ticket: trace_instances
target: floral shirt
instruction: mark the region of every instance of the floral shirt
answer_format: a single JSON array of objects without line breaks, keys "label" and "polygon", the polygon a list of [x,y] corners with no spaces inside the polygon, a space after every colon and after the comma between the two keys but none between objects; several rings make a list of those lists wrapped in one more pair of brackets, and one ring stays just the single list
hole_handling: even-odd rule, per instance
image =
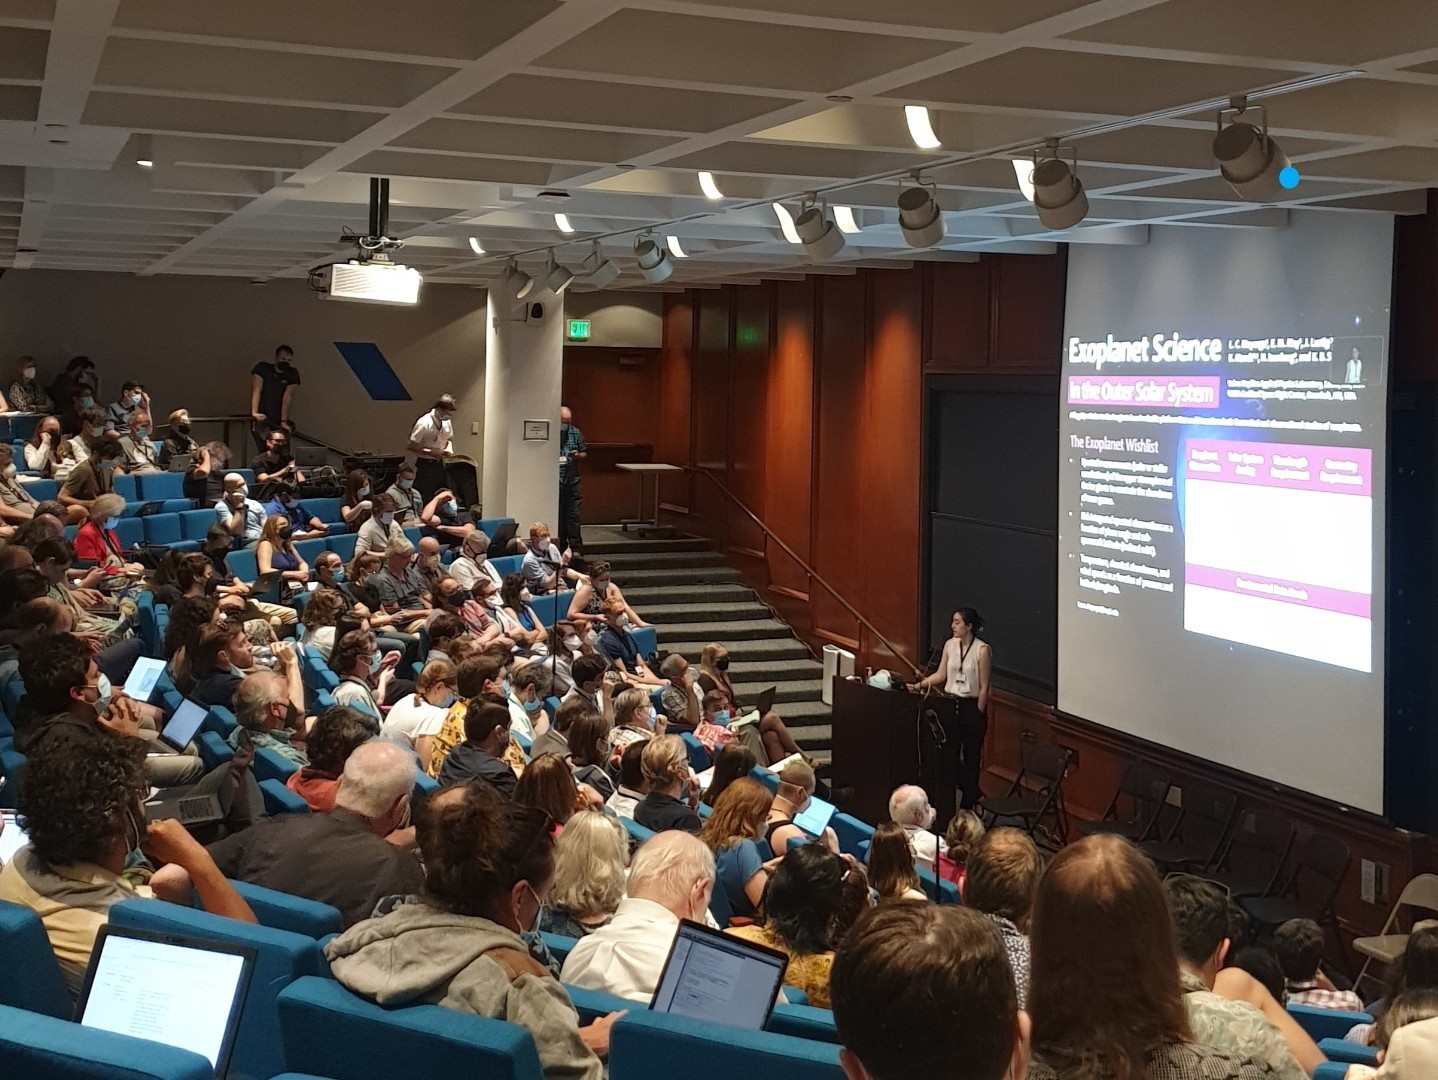
[{"label": "floral shirt", "polygon": [[1186,1007],[1196,1042],[1217,1050],[1266,1062],[1280,1080],[1307,1080],[1307,1073],[1297,1062],[1278,1028],[1250,1003],[1229,1000],[1215,993],[1194,975],[1184,971],[1181,977]]}]

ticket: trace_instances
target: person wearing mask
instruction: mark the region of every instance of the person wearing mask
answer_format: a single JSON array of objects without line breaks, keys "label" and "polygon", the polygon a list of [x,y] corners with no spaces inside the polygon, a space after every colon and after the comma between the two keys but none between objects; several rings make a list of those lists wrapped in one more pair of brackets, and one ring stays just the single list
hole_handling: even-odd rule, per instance
[{"label": "person wearing mask", "polygon": [[609,745],[611,752],[617,754],[632,742],[666,734],[667,726],[659,717],[647,692],[631,688],[621,692],[614,698],[613,713],[613,727],[609,735]]},{"label": "person wearing mask", "polygon": [[370,519],[374,506],[372,495],[372,483],[368,473],[359,469],[353,469],[346,475],[345,490],[340,510],[342,518],[350,532],[358,532],[363,524]]},{"label": "person wearing mask", "polygon": [[636,742],[626,747],[620,759],[619,780],[614,793],[606,801],[606,807],[618,817],[633,820],[635,810],[647,795],[648,788],[642,766],[642,757],[646,742]]},{"label": "person wearing mask", "polygon": [[[607,718],[579,703],[572,707],[575,713],[568,735],[570,750],[568,757],[576,780],[595,790],[607,801],[615,794],[616,788],[612,776],[612,758],[607,744],[611,725]],[[638,747],[641,752],[647,741],[633,743],[628,749]]]},{"label": "person wearing mask", "polygon": [[281,484],[302,484],[307,482],[303,472],[299,469],[291,452],[287,431],[282,428],[274,428],[266,434],[263,450],[251,460],[250,469],[255,473],[257,485],[262,493],[270,493]]},{"label": "person wearing mask", "polygon": [[442,548],[438,540],[430,536],[421,536],[415,548],[414,566],[426,582],[432,595],[439,581],[444,575],[441,560]]},{"label": "person wearing mask", "polygon": [[650,688],[667,686],[667,682],[650,670],[640,654],[637,642],[629,631],[624,603],[617,597],[611,595],[604,603],[604,626],[595,645],[596,651],[608,660],[612,668],[629,686]]},{"label": "person wearing mask", "polygon": [[333,809],[341,775],[349,758],[357,749],[377,736],[379,724],[375,718],[360,710],[337,704],[327,708],[313,721],[306,739],[307,764],[289,776],[285,784],[289,790],[302,798],[313,813],[326,813]]},{"label": "person wearing mask", "polygon": [[62,429],[69,435],[79,434],[90,421],[88,414],[93,413],[98,415],[101,434],[106,430],[107,416],[105,409],[99,405],[98,396],[92,387],[81,383],[73,383],[65,397],[56,399],[62,410],[60,414]]},{"label": "person wearing mask", "polygon": [[676,829],[698,835],[702,824],[695,810],[698,804],[698,784],[689,765],[687,751],[679,736],[661,735],[648,741],[642,754],[641,763],[648,791],[644,799],[635,807],[634,821],[655,832]]},{"label": "person wearing mask", "polygon": [[[699,691],[705,695],[716,690],[722,692],[728,702],[729,715],[726,724],[746,716],[749,711],[741,707],[733,684],[728,673],[730,660],[728,650],[720,643],[708,643],[701,650],[699,675],[697,680]],[[757,723],[747,726],[756,728],[769,765],[796,754],[808,759],[777,712],[771,710],[758,718]],[[752,737],[741,730],[740,738]]]},{"label": "person wearing mask", "polygon": [[649,626],[627,602],[618,586],[611,580],[611,567],[608,562],[599,561],[590,565],[588,576],[579,576],[575,583],[575,590],[568,609],[568,617],[571,621],[584,622],[596,622],[603,619],[605,603],[612,597],[617,599],[620,603],[629,628],[641,628]]},{"label": "person wearing mask", "polygon": [[226,445],[217,441],[212,441],[200,447],[199,455],[193,458],[184,475],[182,490],[184,497],[205,505],[215,506],[225,495],[224,476],[229,466],[230,452]]},{"label": "person wearing mask", "polygon": [[150,413],[144,409],[136,409],[127,416],[127,432],[119,439],[123,453],[122,466],[127,474],[150,474],[162,471],[157,450],[152,439],[153,428]]},{"label": "person wearing mask", "polygon": [[[716,802],[709,818],[703,822],[699,835],[716,857],[717,889],[722,889],[732,916],[753,918],[760,914],[771,870],[778,860],[766,859],[758,842],[762,839],[773,795],[757,780],[745,778],[733,783]],[[650,777],[652,798],[653,779],[647,766],[648,754],[646,753],[646,777]],[[644,803],[636,811],[636,821],[642,822],[640,816]]]},{"label": "person wearing mask", "polygon": [[395,482],[383,493],[393,501],[397,521],[404,527],[419,527],[420,517],[426,501],[416,487],[416,471],[414,465],[402,462],[396,473]]},{"label": "person wearing mask", "polygon": [[935,867],[935,846],[942,854],[946,849],[946,841],[932,832],[937,815],[924,789],[915,785],[903,785],[893,791],[889,800],[889,819],[903,828],[915,853],[916,866],[922,867],[932,872]]},{"label": "person wearing mask", "polygon": [[160,453],[160,464],[168,470],[172,458],[183,455],[193,460],[199,457],[202,447],[192,436],[192,426],[190,417],[187,409],[182,408],[173,411],[168,417],[169,433],[163,441]]},{"label": "person wearing mask", "polygon": [[476,530],[468,535],[462,543],[460,555],[452,562],[449,571],[462,588],[473,591],[481,577],[489,579],[497,591],[502,586],[502,577],[487,560],[487,553],[490,542],[488,536],[481,531]]},{"label": "person wearing mask", "polygon": [[38,915],[71,995],[78,995],[100,930],[114,905],[132,897],[165,899],[186,906],[197,900],[213,914],[255,924],[257,918],[204,849],[174,818],[146,824],[144,806],[150,787],[142,744],[118,743],[66,733],[30,751],[17,807],[29,841],[0,871],[0,900],[26,907]]},{"label": "person wearing mask", "polygon": [[909,687],[919,692],[942,687],[944,693],[956,697],[959,703],[957,739],[953,739],[957,749],[956,778],[961,793],[960,808],[971,809],[980,797],[981,754],[986,733],[992,659],[990,646],[975,635],[984,627],[982,617],[972,607],[962,607],[953,612],[951,623],[952,636],[944,644],[937,671]]},{"label": "person wearing mask", "polygon": [[579,700],[595,711],[612,717],[612,703],[607,697],[604,679],[607,665],[603,658],[591,655],[580,655],[572,662],[570,671],[571,687],[562,698],[561,706],[572,700]]},{"label": "person wearing mask", "polygon": [[522,561],[522,579],[534,595],[545,595],[568,587],[569,583],[578,581],[581,576],[568,565],[570,554],[567,548],[563,553],[553,544],[548,525],[542,522],[535,522],[530,528],[526,552]]},{"label": "person wearing mask", "polygon": [[728,787],[738,780],[748,776],[758,762],[753,750],[740,744],[731,744],[723,748],[715,757],[711,780],[702,798],[702,802],[712,809],[716,801]]},{"label": "person wearing mask", "polygon": [[[198,636],[195,653],[190,656],[191,671],[196,680],[190,698],[202,705],[231,707],[235,694],[247,672],[255,668],[252,647],[240,622],[225,622],[203,626]],[[296,707],[303,708],[302,686],[301,697]]]},{"label": "person wearing mask", "polygon": [[1136,1076],[1163,1077],[1167,1080],[1271,1080],[1275,1073],[1268,1063],[1217,1049],[1196,1039],[1186,1010],[1173,929],[1158,873],[1151,861],[1126,839],[1110,835],[1093,835],[1066,846],[1054,856],[1040,881],[1033,914],[1031,979],[1027,1010],[1032,1020],[1033,1057],[1027,1073],[1029,1080],[1056,1080],[1079,1075],[1105,1080]]},{"label": "person wearing mask", "polygon": [[412,755],[391,743],[376,740],[360,746],[346,759],[330,812],[277,815],[211,846],[209,852],[224,876],[337,907],[346,929],[370,917],[379,902],[387,896],[420,893],[424,883],[422,869],[413,851],[387,842],[384,838],[408,820],[416,769]]},{"label": "person wearing mask", "polygon": [[507,800],[513,797],[518,781],[513,770],[502,756],[510,740],[510,711],[501,701],[486,694],[469,701],[464,710],[464,740],[448,753],[437,778],[442,787],[481,780]]},{"label": "person wearing mask", "polygon": [[409,542],[398,520],[394,502],[388,494],[380,493],[372,502],[374,514],[359,527],[355,551],[356,556],[373,552],[383,554],[391,543]]},{"label": "person wearing mask", "polygon": [[536,738],[549,730],[549,719],[544,710],[544,703],[552,683],[550,672],[544,665],[534,663],[517,668],[509,680],[510,687],[507,704],[511,715],[511,731],[527,754]]},{"label": "person wearing mask", "polygon": [[252,370],[250,405],[253,437],[257,450],[264,451],[270,430],[281,429],[288,433],[295,429],[290,416],[295,390],[301,383],[299,372],[293,364],[294,352],[288,345],[280,345],[275,350],[273,362],[258,362]]},{"label": "person wearing mask", "polygon": [[106,432],[118,437],[130,434],[130,415],[137,410],[149,411],[150,401],[148,394],[139,382],[128,381],[123,384],[119,398],[106,408]]},{"label": "person wearing mask", "polygon": [[250,497],[247,481],[241,474],[230,472],[223,477],[224,495],[214,506],[217,522],[225,527],[231,537],[235,547],[255,548],[261,540],[265,519],[264,507],[261,503]]},{"label": "person wearing mask", "polygon": [[859,916],[870,907],[868,885],[863,873],[820,843],[806,843],[788,851],[779,860],[769,880],[764,902],[764,922],[726,929],[728,934],[784,953],[790,958],[783,981],[805,992],[812,1007],[831,1009],[831,972],[836,949]]},{"label": "person wearing mask", "polygon": [[324,947],[334,977],[349,990],[386,1007],[425,1002],[519,1024],[530,1031],[546,1080],[602,1080],[610,1026],[621,1014],[610,1014],[584,1029],[561,984],[528,951],[522,934],[535,932],[554,873],[554,843],[545,813],[501,798],[488,784],[463,784],[435,795],[417,822],[417,839],[427,879],[420,897],[353,928]]},{"label": "person wearing mask", "polygon": [[[662,692],[661,705],[665,714],[669,719],[671,729],[694,731],[702,720],[702,695],[697,686],[697,673],[683,656],[677,653],[668,653],[659,664],[659,675],[669,684]],[[716,746],[727,744],[732,738],[716,737]],[[716,750],[711,749],[711,756]]]},{"label": "person wearing mask", "polygon": [[554,880],[539,927],[542,932],[579,940],[609,923],[625,896],[629,853],[628,835],[616,820],[602,813],[577,813],[572,815],[556,839]]},{"label": "person wearing mask", "polygon": [[766,825],[766,839],[770,857],[782,858],[789,850],[791,842],[819,839],[828,850],[837,855],[840,851],[838,839],[833,829],[826,826],[821,837],[815,838],[804,832],[794,821],[808,808],[816,786],[814,770],[802,761],[789,764],[779,774],[779,783]]},{"label": "person wearing mask", "polygon": [[78,356],[71,359],[50,385],[49,392],[57,407],[64,407],[75,399],[91,399],[84,407],[93,407],[99,400],[99,378],[93,363],[87,356]]},{"label": "person wearing mask", "polygon": [[310,577],[309,566],[299,554],[295,546],[293,529],[289,519],[281,514],[265,517],[260,537],[255,549],[258,573],[262,575],[278,570],[285,587],[282,591],[286,595],[303,590]]},{"label": "person wearing mask", "polygon": [[113,477],[122,453],[118,440],[111,436],[102,436],[95,443],[86,460],[74,466],[60,488],[59,499],[73,518],[77,507],[86,518],[93,503],[100,495],[114,493]]},{"label": "person wearing mask", "polygon": [[54,478],[59,460],[59,448],[63,438],[60,422],[56,416],[46,416],[36,426],[30,437],[26,440],[24,448],[25,467],[27,471],[38,473],[44,479]]},{"label": "person wearing mask", "polygon": [[115,531],[125,504],[121,497],[111,493],[98,495],[90,504],[87,521],[78,530],[74,543],[75,558],[99,567],[110,586],[109,591],[113,593],[116,587],[127,579],[133,585],[143,580],[145,569],[140,563],[126,561],[124,550]]},{"label": "person wearing mask", "polygon": [[38,383],[35,359],[29,356],[21,356],[16,363],[17,378],[10,385],[5,398],[10,410],[25,413],[49,414],[53,409],[53,401],[45,389]]},{"label": "person wearing mask", "polygon": [[457,547],[470,535],[476,531],[476,526],[470,518],[469,512],[462,509],[454,492],[447,488],[442,488],[421,508],[418,523],[450,550]]},{"label": "person wearing mask", "polygon": [[514,640],[503,633],[499,622],[491,616],[491,609],[472,597],[469,590],[461,586],[453,576],[447,576],[439,579],[433,595],[439,611],[457,617],[463,624],[466,632],[474,635],[478,645],[484,647],[497,642],[512,650],[515,644]]},{"label": "person wearing mask", "polygon": [[29,521],[34,517],[38,502],[17,479],[17,469],[14,462],[12,443],[0,443],[0,521],[7,525],[19,525]]},{"label": "person wearing mask", "polygon": [[412,681],[395,678],[395,671],[401,659],[400,652],[381,653],[374,635],[370,630],[350,630],[336,644],[330,656],[330,668],[341,678],[333,696],[336,703],[363,710],[378,721],[382,715],[380,704],[390,705],[415,689]]},{"label": "person wearing mask", "polygon": [[[73,547],[59,535],[51,535],[36,543],[33,550],[33,567],[10,572],[16,577],[29,575],[23,584],[29,586],[36,576],[41,577],[46,588],[41,591],[70,609],[77,633],[97,647],[113,648],[134,637],[130,620],[120,615],[115,601],[99,590],[106,577],[98,566],[86,571],[72,571],[75,556]],[[43,523],[42,516],[24,528],[31,529]]]},{"label": "person wearing mask", "polygon": [[445,462],[447,457],[453,453],[453,418],[457,411],[457,405],[452,395],[446,393],[439,397],[430,411],[417,420],[408,440],[407,451],[416,455],[415,470],[415,482],[423,499],[429,501],[440,489],[450,486],[447,478]]},{"label": "person wearing mask", "polygon": [[267,516],[283,515],[289,519],[294,529],[293,538],[299,540],[328,536],[329,526],[313,514],[308,514],[302,509],[298,491],[291,485],[282,483],[275,486],[274,493],[264,505],[264,510]]},{"label": "person wearing mask", "polygon": [[580,465],[587,457],[587,445],[580,429],[573,424],[571,409],[561,405],[560,416],[559,531],[560,543],[565,549],[580,549],[583,545],[581,519],[582,497]]},{"label": "person wearing mask", "polygon": [[[840,1063],[848,1080],[1021,1080],[1030,1075],[1031,1023],[1015,999],[1001,941],[993,925],[978,915],[956,905],[884,904],[862,915],[836,950],[830,974],[830,996],[840,1049]],[[1109,1075],[1102,1058],[1093,1072],[1072,1075]]]},{"label": "person wearing mask", "polygon": [[406,537],[401,536],[398,540],[390,540],[385,550],[384,567],[367,580],[383,611],[396,619],[396,627],[410,633],[418,633],[435,610],[428,582],[413,564],[415,549]]},{"label": "person wearing mask", "polygon": [[459,700],[452,705],[434,741],[428,761],[423,763],[428,776],[437,778],[448,755],[465,737],[468,704],[479,697],[494,698],[508,711],[506,702],[507,694],[504,686],[508,670],[502,660],[487,653],[464,658],[457,665],[457,692]]},{"label": "person wearing mask", "polygon": [[310,764],[306,746],[306,725],[303,710],[292,701],[286,679],[277,673],[260,669],[247,675],[238,683],[231,701],[238,725],[229,737],[229,744],[238,750],[246,740],[256,749],[267,749],[298,768]]},{"label": "person wearing mask", "polygon": [[500,606],[492,609],[497,612],[503,633],[514,642],[515,651],[521,655],[544,657],[549,655],[548,642],[550,634],[532,605],[532,596],[521,575],[511,573],[505,577],[499,593]]},{"label": "person wearing mask", "polygon": [[579,940],[566,959],[560,978],[565,984],[641,1002],[652,1000],[681,920],[704,922],[717,875],[713,853],[697,838],[681,832],[667,832],[647,840],[634,854],[625,898],[620,901],[612,919]]},{"label": "person wearing mask", "polygon": [[382,721],[380,732],[381,736],[413,751],[420,761],[427,761],[432,751],[435,737],[441,729],[448,711],[457,699],[457,667],[449,660],[431,658],[422,670],[415,684],[415,691],[396,702]]},{"label": "person wearing mask", "polygon": [[1031,963],[1028,934],[1034,898],[1043,867],[1043,860],[1033,840],[1024,832],[1011,828],[998,828],[988,832],[978,841],[968,858],[968,869],[963,897],[965,905],[993,920],[1003,936],[1012,971],[1020,1007],[1024,1007],[1027,998]]},{"label": "person wearing mask", "polygon": [[[705,747],[712,757],[725,747],[742,739],[727,727],[734,717],[728,699],[721,691],[713,690],[703,695],[698,724],[693,727],[693,734]],[[763,750],[761,742],[754,749]],[[769,763],[766,751],[764,760]],[[666,690],[666,694],[678,692]]]}]

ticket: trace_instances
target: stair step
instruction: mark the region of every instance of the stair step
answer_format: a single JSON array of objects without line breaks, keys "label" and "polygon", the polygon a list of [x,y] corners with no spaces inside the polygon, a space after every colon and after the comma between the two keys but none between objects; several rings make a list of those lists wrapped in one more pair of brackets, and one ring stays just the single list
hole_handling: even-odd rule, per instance
[{"label": "stair step", "polygon": [[829,758],[832,741],[832,729],[828,723],[820,725],[788,726],[792,736],[801,748],[807,752],[816,754],[822,758]]},{"label": "stair step", "polygon": [[592,561],[600,558],[609,559],[613,556],[637,552],[688,552],[713,551],[707,540],[700,538],[677,538],[673,539],[624,540],[587,542],[582,547],[584,555]]},{"label": "stair step", "polygon": [[732,681],[739,683],[763,682],[765,686],[778,682],[793,680],[807,680],[820,681],[822,677],[822,665],[810,659],[792,659],[739,661],[732,658],[728,673]]},{"label": "stair step", "polygon": [[[819,680],[795,680],[746,683],[734,683],[734,689],[739,700],[747,706],[752,706],[757,700],[760,694],[771,686],[776,688],[775,703],[806,703],[818,701],[822,689]],[[783,714],[785,709],[778,710]]]},{"label": "stair step", "polygon": [[739,621],[708,621],[664,624],[662,637],[667,646],[672,647],[680,642],[695,642],[699,645],[710,642],[720,642],[731,648],[733,643],[758,639],[792,639],[792,630],[785,624],[772,619]]},{"label": "stair step", "polygon": [[692,551],[663,551],[645,552],[625,551],[612,554],[607,558],[616,574],[633,568],[641,570],[678,568],[721,567],[726,565],[722,555],[711,550]]},{"label": "stair step", "polygon": [[680,604],[659,604],[643,605],[641,613],[645,621],[657,624],[680,623],[713,620],[732,622],[744,620],[767,620],[771,618],[770,610],[758,602],[736,603],[708,603],[693,602]]},{"label": "stair step", "polygon": [[645,585],[623,586],[625,597],[642,613],[652,605],[695,603],[711,604],[718,603],[757,603],[757,597],[753,590],[739,582],[717,582],[717,583],[652,586]]},{"label": "stair step", "polygon": [[664,569],[631,569],[615,570],[614,580],[618,582],[628,598],[631,587],[637,588],[738,583],[741,579],[737,569],[721,565],[715,566],[670,568]]},{"label": "stair step", "polygon": [[[735,667],[744,662],[763,662],[773,660],[812,660],[811,654],[804,643],[790,636],[725,642],[731,660]],[[666,627],[666,637],[670,640],[669,651],[678,651],[695,665],[699,662],[701,648],[707,641],[698,639],[685,641],[675,640],[670,634],[671,627]]]}]

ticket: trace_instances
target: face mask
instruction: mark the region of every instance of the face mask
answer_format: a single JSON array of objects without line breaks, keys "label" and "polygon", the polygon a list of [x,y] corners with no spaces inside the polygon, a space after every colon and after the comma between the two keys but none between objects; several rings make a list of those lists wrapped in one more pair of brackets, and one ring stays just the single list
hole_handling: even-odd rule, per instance
[{"label": "face mask", "polygon": [[391,525],[394,519],[394,514],[390,513],[384,513],[386,514],[381,514],[379,519],[381,524],[387,528],[387,527]]},{"label": "face mask", "polygon": [[443,509],[447,514],[452,516],[457,514],[458,510],[458,504],[456,500],[449,500],[444,505]]},{"label": "face mask", "polygon": [[621,613],[617,620],[617,626],[622,629],[627,629],[633,625],[627,614]]},{"label": "face mask", "polygon": [[508,699],[511,695],[511,684],[509,679],[505,678],[502,684],[502,696]]},{"label": "face mask", "polygon": [[329,570],[332,580],[337,583],[343,583],[345,580],[345,570],[343,565],[338,565]]},{"label": "face mask", "polygon": [[192,426],[188,423],[180,423],[173,426],[174,431],[178,434],[184,436],[189,435]]},{"label": "face mask", "polygon": [[600,579],[594,579],[593,583],[594,589],[601,594],[607,590],[609,583],[609,579],[605,578]]},{"label": "face mask", "polygon": [[728,669],[730,662],[730,658],[726,656],[717,660],[715,663],[716,668],[721,671],[724,671]]},{"label": "face mask", "polygon": [[566,636],[563,643],[567,649],[573,652],[577,652],[582,646],[581,640],[576,633]]},{"label": "face mask", "polygon": [[657,711],[651,704],[646,711],[645,718],[646,725],[652,730],[656,726],[657,718]]},{"label": "face mask", "polygon": [[110,460],[103,460],[99,462],[99,467],[102,472],[107,473],[111,472],[115,467],[114,461]]},{"label": "face mask", "polygon": [[437,705],[438,708],[447,709],[451,708],[457,700],[457,695],[452,692],[446,695]]},{"label": "face mask", "polygon": [[[125,863],[127,869],[140,864],[146,860],[142,850],[142,844],[146,835],[145,822],[142,815],[137,817],[133,809],[127,807],[126,813],[127,821],[126,839],[127,849]],[[134,840],[129,839],[132,831],[134,835]]]},{"label": "face mask", "polygon": [[534,899],[536,906],[536,911],[534,919],[530,926],[526,928],[521,927],[521,934],[534,934],[542,921],[546,907],[544,903],[527,881],[524,885]]},{"label": "face mask", "polygon": [[527,604],[532,601],[532,594],[528,588],[523,588],[520,592],[520,599],[522,603]]},{"label": "face mask", "polygon": [[369,665],[371,674],[379,671],[383,660],[382,654],[377,648],[370,658]]},{"label": "face mask", "polygon": [[87,395],[81,399],[81,404],[83,408],[90,408],[94,406],[94,401],[93,396]]},{"label": "face mask", "polygon": [[246,673],[243,669],[232,663],[230,666],[230,673],[234,676],[242,679],[246,677]]},{"label": "face mask", "polygon": [[497,609],[503,607],[503,601],[501,596],[492,593],[484,601],[487,606]]},{"label": "face mask", "polygon": [[236,493],[242,497],[247,498],[249,493],[247,485],[243,485],[238,488]]},{"label": "face mask", "polygon": [[599,639],[599,634],[592,626],[586,631],[585,638],[586,643],[593,647],[596,645]]},{"label": "face mask", "polygon": [[150,432],[150,428],[142,426],[135,429],[135,435],[137,439],[143,440],[149,437]]},{"label": "face mask", "polygon": [[370,492],[370,488],[369,485],[365,485],[358,489],[356,494],[358,498],[362,499],[368,496]]},{"label": "face mask", "polygon": [[531,714],[537,713],[542,707],[544,702],[537,698],[532,701],[527,701],[522,703],[526,713]]},{"label": "face mask", "polygon": [[217,592],[221,584],[218,578],[211,577],[206,579],[204,583],[204,589],[207,594],[213,594]]},{"label": "face mask", "polygon": [[107,676],[102,672],[93,688],[97,690],[97,699],[93,705],[98,716],[107,716],[110,707],[112,696],[112,686]]},{"label": "face mask", "polygon": [[115,517],[109,517],[104,524],[104,529],[107,531],[113,531],[118,527],[119,519]]},{"label": "face mask", "polygon": [[278,532],[279,538],[283,541],[290,541],[293,535],[293,530],[291,526],[286,526],[279,529]]},{"label": "face mask", "polygon": [[17,467],[12,463],[5,468],[5,477],[13,479],[17,474]]},{"label": "face mask", "polygon": [[446,603],[456,607],[462,606],[470,600],[471,594],[469,590],[461,589],[457,589],[446,598]]},{"label": "face mask", "polygon": [[714,718],[714,723],[721,725],[727,725],[731,719],[731,712],[726,709],[715,711]]},{"label": "face mask", "polygon": [[132,407],[137,406],[142,402],[142,396],[138,393],[132,393],[127,399],[127,404]]},{"label": "face mask", "polygon": [[23,370],[22,375],[24,380],[28,381],[33,380],[36,376],[36,369],[33,367],[28,367]]},{"label": "face mask", "polygon": [[398,486],[403,490],[407,491],[413,488],[413,480],[409,479],[400,479]]}]

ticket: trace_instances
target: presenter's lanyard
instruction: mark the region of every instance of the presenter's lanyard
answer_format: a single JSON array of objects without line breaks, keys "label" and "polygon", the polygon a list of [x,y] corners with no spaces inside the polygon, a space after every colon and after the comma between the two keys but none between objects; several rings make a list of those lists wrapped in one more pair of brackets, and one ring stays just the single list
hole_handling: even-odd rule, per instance
[{"label": "presenter's lanyard", "polygon": [[971,650],[976,638],[971,637],[970,641],[968,642],[967,647],[961,644],[959,658],[961,673],[967,656],[967,652]]}]

